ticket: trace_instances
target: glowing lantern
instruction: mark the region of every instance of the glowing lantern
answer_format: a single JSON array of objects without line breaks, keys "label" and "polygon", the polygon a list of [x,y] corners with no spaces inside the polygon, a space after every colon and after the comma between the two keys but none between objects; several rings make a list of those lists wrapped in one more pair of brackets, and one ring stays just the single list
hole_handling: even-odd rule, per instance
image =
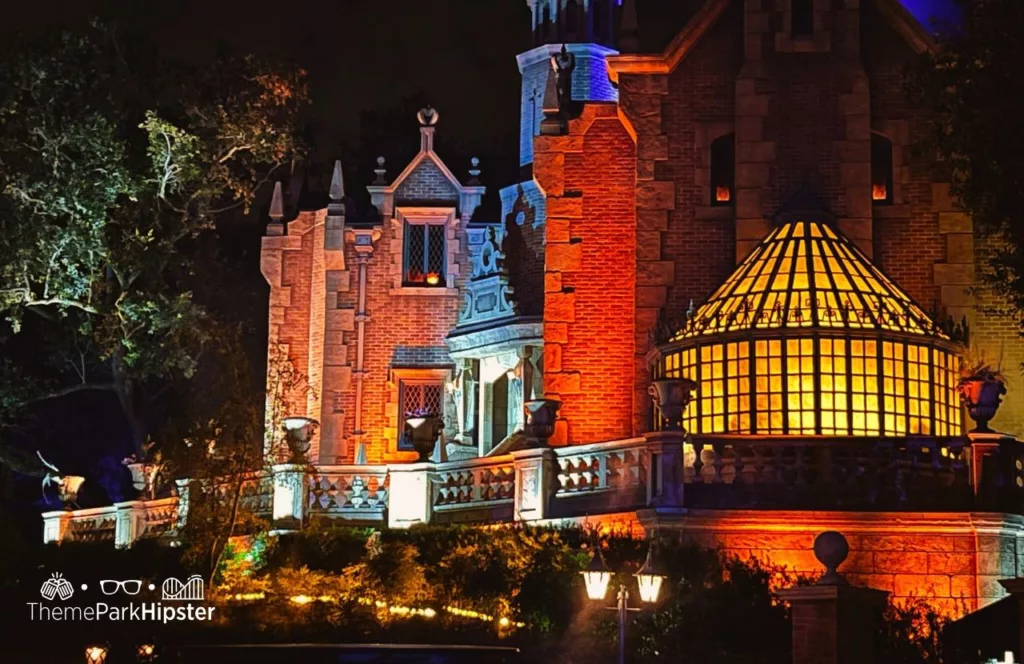
[{"label": "glowing lantern", "polygon": [[637,579],[639,592],[641,600],[646,603],[655,603],[658,599],[663,581],[666,577],[657,570],[653,562],[653,547],[648,553],[645,563],[635,575]]},{"label": "glowing lantern", "polygon": [[153,662],[156,658],[156,646],[153,644],[142,644],[137,647],[136,653],[138,661],[141,662]]},{"label": "glowing lantern", "polygon": [[85,649],[86,664],[104,664],[106,661],[108,652],[107,648],[100,646],[90,646]]},{"label": "glowing lantern", "polygon": [[606,596],[608,587],[611,579],[611,573],[605,566],[599,551],[595,551],[595,554],[592,559],[586,570],[581,572],[584,578],[588,598],[592,600],[602,600]]},{"label": "glowing lantern", "polygon": [[725,185],[719,185],[716,187],[715,198],[716,202],[729,202],[731,199],[731,191],[729,186]]},{"label": "glowing lantern", "polygon": [[888,199],[888,192],[886,183],[882,182],[883,183],[874,183],[872,186],[872,199],[875,201],[884,201]]},{"label": "glowing lantern", "polygon": [[440,275],[435,272],[427,273],[426,282],[428,285],[433,286],[439,285],[440,281]]}]

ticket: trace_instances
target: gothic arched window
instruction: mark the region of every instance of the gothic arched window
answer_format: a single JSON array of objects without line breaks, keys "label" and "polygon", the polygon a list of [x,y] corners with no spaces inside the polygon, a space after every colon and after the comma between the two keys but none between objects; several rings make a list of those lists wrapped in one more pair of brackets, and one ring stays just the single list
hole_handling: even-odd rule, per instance
[{"label": "gothic arched window", "polygon": [[893,145],[889,139],[879,134],[871,133],[871,168],[872,200],[874,204],[887,205],[893,203]]},{"label": "gothic arched window", "polygon": [[732,205],[735,197],[735,134],[727,134],[712,141],[710,151],[710,184],[711,198],[710,205],[715,206],[725,206]]},{"label": "gothic arched window", "polygon": [[814,0],[791,0],[791,37],[807,37],[813,35],[814,31],[814,12],[813,10]]}]

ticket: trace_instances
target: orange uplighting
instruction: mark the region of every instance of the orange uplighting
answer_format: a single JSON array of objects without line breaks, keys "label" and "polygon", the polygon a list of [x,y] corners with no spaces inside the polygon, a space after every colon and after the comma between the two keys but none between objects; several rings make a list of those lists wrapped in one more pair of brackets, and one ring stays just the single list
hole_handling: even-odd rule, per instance
[{"label": "orange uplighting", "polygon": [[731,199],[731,190],[729,186],[723,185],[718,185],[716,189],[716,202],[729,202]]},{"label": "orange uplighting", "polygon": [[888,190],[885,183],[876,183],[872,185],[872,199],[875,201],[884,201],[888,199]]}]

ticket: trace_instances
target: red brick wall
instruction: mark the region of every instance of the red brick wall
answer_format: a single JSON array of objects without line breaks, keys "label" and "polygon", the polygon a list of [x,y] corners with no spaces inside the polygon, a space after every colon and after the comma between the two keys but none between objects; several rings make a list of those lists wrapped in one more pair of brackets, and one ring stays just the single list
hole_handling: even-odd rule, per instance
[{"label": "red brick wall", "polygon": [[[363,437],[369,463],[379,463],[389,460],[415,458],[413,453],[392,454],[396,433],[388,416],[389,407],[393,418],[397,413],[397,404],[392,402],[393,390],[389,382],[389,367],[396,346],[445,346],[445,338],[455,324],[461,300],[458,296],[403,295],[393,292],[391,243],[395,233],[402,229],[387,219],[383,222],[382,237],[375,243],[373,255],[367,267],[367,291],[366,310],[369,316],[365,331],[364,370],[366,374],[363,385],[362,428],[366,433]],[[346,242],[346,263],[351,273],[351,289],[339,297],[339,306],[356,308],[359,284],[357,254]],[[351,388],[342,396],[341,403],[346,415],[346,437],[351,440],[355,409],[355,376]],[[357,347],[357,331],[345,333],[350,364],[355,368]],[[351,463],[354,459],[354,445],[348,444],[345,462]]]},{"label": "red brick wall", "polygon": [[655,117],[644,112],[640,96],[651,86],[623,81],[620,100],[637,129],[638,143],[643,144],[646,136],[667,135],[667,160],[656,160],[653,176],[656,181],[673,180],[674,186],[672,206],[668,213],[668,226],[661,238],[661,259],[675,263],[674,279],[667,293],[667,312],[677,316],[685,311],[691,299],[699,303],[725,280],[734,266],[735,229],[731,218],[697,219],[697,209],[710,206],[704,195],[701,154],[695,144],[700,123],[732,122],[735,115],[735,80],[742,65],[742,3],[734,3],[667,78],[667,94],[661,98],[660,124],[643,119]]},{"label": "red brick wall", "polygon": [[[943,178],[936,172],[934,160],[926,154],[914,156],[911,146],[926,137],[928,115],[910,102],[905,92],[905,69],[918,56],[878,13],[872,3],[863,3],[861,11],[865,37],[862,44],[862,57],[870,84],[872,128],[894,141],[899,158],[907,168],[901,182],[896,183],[896,200],[894,206],[875,206],[874,231],[875,261],[897,284],[926,309],[937,309],[940,302],[939,290],[934,281],[934,263],[945,261],[945,240],[939,232],[938,219],[932,200],[932,182]],[[900,146],[905,139],[910,145]],[[903,130],[897,123],[906,124]]]},{"label": "red brick wall", "polygon": [[[272,308],[270,326],[271,342],[286,345],[288,349],[288,356],[295,370],[303,375],[309,375],[309,328],[311,281],[311,269],[313,262],[313,231],[301,233],[301,249],[281,251],[281,288],[290,290],[289,303],[282,311],[283,315],[279,319]],[[286,399],[289,403],[288,410],[305,415],[307,397],[305,385],[298,385]],[[298,218],[288,224],[293,235],[313,225],[313,213],[304,213]],[[268,390],[273,390],[274,386],[268,386]],[[282,236],[281,241],[287,241]]]},{"label": "red brick wall", "polygon": [[635,149],[633,138],[618,116],[614,105],[588,104],[581,118],[571,123],[569,137],[539,137],[535,145],[535,175],[548,194],[545,265],[546,303],[544,314],[545,394],[563,402],[554,444],[579,444],[626,437],[632,434],[635,291],[636,222],[634,197]]}]

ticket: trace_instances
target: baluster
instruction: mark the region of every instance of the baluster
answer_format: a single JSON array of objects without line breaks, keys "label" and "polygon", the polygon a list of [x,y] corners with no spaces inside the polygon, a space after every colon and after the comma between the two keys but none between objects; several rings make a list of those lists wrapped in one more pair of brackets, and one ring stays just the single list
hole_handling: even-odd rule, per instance
[{"label": "baluster", "polygon": [[721,442],[712,443],[714,478],[712,482],[718,484],[723,482],[722,474],[722,470],[724,466],[723,456],[723,452],[725,445]]},{"label": "baluster", "polygon": [[695,455],[695,459],[693,464],[694,474],[694,483],[703,483],[703,476],[702,471],[704,464],[702,460],[702,455],[704,444],[698,441],[693,441],[693,447]]},{"label": "baluster", "polygon": [[754,457],[753,466],[754,464],[754,483],[759,484],[764,480],[763,475],[765,468],[765,462],[762,445],[754,445],[750,446]]},{"label": "baluster", "polygon": [[609,455],[606,453],[602,453],[597,456],[598,466],[598,484],[597,489],[604,489],[609,487]]},{"label": "baluster", "polygon": [[805,471],[806,466],[805,461],[806,449],[802,446],[796,446],[796,457],[795,468],[796,474],[794,483],[797,485],[802,485],[806,484]]},{"label": "baluster", "polygon": [[734,457],[733,461],[734,475],[733,484],[739,484],[743,483],[742,476],[745,465],[742,450],[739,444],[737,443],[732,445],[732,450]]}]

